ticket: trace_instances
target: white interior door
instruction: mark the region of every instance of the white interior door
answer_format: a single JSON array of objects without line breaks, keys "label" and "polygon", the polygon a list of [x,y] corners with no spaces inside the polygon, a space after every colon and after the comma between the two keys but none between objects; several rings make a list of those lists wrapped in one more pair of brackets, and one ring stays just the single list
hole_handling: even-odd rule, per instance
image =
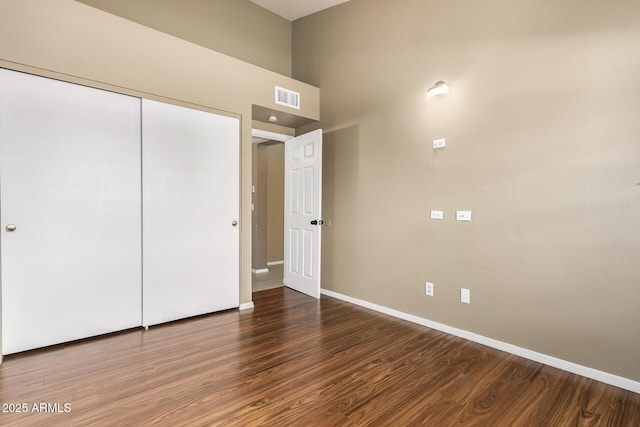
[{"label": "white interior door", "polygon": [[148,100],[142,100],[143,148],[143,325],[147,326],[178,319],[239,306],[239,228],[237,224],[239,216],[239,120],[206,112]]},{"label": "white interior door", "polygon": [[320,297],[322,200],[322,130],[317,130],[285,141],[285,262],[284,281],[286,286],[316,298]]},{"label": "white interior door", "polygon": [[2,271],[2,353],[7,354],[141,325],[141,296],[140,99],[21,73],[0,69],[0,204]]}]

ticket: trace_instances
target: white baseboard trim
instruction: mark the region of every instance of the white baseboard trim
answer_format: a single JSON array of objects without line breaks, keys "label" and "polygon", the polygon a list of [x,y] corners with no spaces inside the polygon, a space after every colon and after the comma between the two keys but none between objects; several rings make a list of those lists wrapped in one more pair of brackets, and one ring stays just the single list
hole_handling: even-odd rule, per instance
[{"label": "white baseboard trim", "polygon": [[500,341],[471,332],[446,325],[379,305],[325,289],[321,289],[321,294],[370,309],[375,311],[408,321],[453,335],[522,357],[537,362],[611,385],[640,394],[640,382],[577,364]]},{"label": "white baseboard trim", "polygon": [[267,268],[263,268],[265,269],[252,269],[252,272],[258,274],[264,273],[268,273],[269,269]]},{"label": "white baseboard trim", "polygon": [[245,310],[254,308],[254,304],[253,301],[251,301],[249,302],[240,304],[239,306],[239,310]]},{"label": "white baseboard trim", "polygon": [[283,260],[281,261],[277,261],[267,262],[267,266],[281,265],[285,263],[284,262]]}]

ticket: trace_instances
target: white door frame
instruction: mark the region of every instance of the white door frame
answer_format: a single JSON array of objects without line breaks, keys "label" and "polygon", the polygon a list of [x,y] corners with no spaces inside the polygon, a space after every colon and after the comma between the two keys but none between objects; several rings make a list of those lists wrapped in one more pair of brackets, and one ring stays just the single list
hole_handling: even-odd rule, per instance
[{"label": "white door frame", "polygon": [[255,142],[260,143],[265,142],[269,140],[273,140],[283,142],[285,142],[290,139],[294,138],[294,136],[283,134],[257,129],[252,129],[252,137],[262,139],[265,141]]}]

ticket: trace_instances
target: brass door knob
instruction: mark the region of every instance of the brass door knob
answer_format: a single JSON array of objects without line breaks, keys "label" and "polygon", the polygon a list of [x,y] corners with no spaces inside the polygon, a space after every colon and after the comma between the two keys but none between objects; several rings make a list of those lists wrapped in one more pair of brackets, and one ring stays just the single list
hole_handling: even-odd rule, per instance
[{"label": "brass door knob", "polygon": [[6,225],[5,229],[7,232],[11,232],[15,231],[17,227],[13,224],[10,224]]},{"label": "brass door knob", "polygon": [[233,220],[231,224],[233,225],[231,226],[235,226],[234,227],[238,225],[238,222],[235,220]]}]

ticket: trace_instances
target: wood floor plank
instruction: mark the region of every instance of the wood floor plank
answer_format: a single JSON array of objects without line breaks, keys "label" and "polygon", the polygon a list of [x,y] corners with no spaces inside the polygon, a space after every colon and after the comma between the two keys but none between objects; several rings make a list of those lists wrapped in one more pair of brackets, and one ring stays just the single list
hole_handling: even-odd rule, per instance
[{"label": "wood floor plank", "polygon": [[[640,399],[639,395],[474,343],[327,297],[319,301],[282,287],[253,294],[255,309],[244,311],[232,310],[156,326],[147,331],[137,329],[6,357],[0,371],[0,403],[27,403],[27,413],[0,413],[1,426],[263,426],[588,426],[640,426]],[[65,404],[70,405],[70,412],[64,412]],[[44,412],[35,411],[43,403]]]}]

